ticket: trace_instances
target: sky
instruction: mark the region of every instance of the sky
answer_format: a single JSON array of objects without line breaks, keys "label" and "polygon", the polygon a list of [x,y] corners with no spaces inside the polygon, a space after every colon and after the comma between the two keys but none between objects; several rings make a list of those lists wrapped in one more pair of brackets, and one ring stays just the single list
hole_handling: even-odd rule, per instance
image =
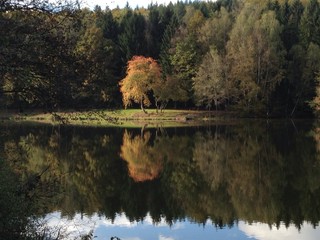
[{"label": "sky", "polygon": [[[100,5],[103,10],[107,5],[110,9],[116,8],[118,5],[121,9],[122,8],[126,5],[127,1],[131,7],[134,8],[137,6],[142,7],[146,7],[150,4],[153,3],[164,4],[168,4],[170,1],[170,0],[87,0],[83,0],[83,5],[92,9],[97,5]],[[171,0],[172,1],[171,2],[175,3],[178,0]]]}]

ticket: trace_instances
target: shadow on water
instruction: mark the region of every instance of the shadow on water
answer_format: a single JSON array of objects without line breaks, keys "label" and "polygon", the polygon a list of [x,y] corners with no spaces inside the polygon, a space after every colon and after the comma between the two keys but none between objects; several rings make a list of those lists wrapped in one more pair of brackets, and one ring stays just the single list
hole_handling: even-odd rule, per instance
[{"label": "shadow on water", "polygon": [[[61,239],[66,236],[61,229],[47,228],[44,222],[36,222],[39,217],[58,210],[62,216],[73,218],[78,212],[89,216],[96,214],[114,220],[117,214],[124,212],[130,221],[141,221],[149,214],[155,224],[164,219],[169,226],[178,220],[187,218],[201,224],[206,224],[208,219],[217,227],[232,226],[241,220],[251,223],[260,222],[278,226],[283,223],[287,226],[292,223],[299,229],[306,220],[316,227],[320,219],[320,127],[312,123],[284,121],[251,121],[246,123],[227,125],[217,125],[193,128],[146,129],[142,131],[133,129],[107,128],[56,127],[44,126],[1,126],[1,202],[1,234],[9,236],[13,226],[19,226],[13,239],[24,238],[33,234],[47,234],[57,237],[57,230]],[[92,231],[84,237],[93,238]]]}]

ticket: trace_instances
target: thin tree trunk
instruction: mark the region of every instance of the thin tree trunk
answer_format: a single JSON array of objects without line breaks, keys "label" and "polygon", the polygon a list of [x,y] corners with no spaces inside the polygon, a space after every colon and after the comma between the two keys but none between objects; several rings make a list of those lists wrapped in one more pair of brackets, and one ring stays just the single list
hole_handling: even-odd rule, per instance
[{"label": "thin tree trunk", "polygon": [[141,101],[141,109],[146,115],[147,113],[148,112],[144,109],[143,102],[143,98]]},{"label": "thin tree trunk", "polygon": [[159,108],[160,108],[158,104],[158,102],[159,101],[155,100],[156,110],[157,115],[158,114]]},{"label": "thin tree trunk", "polygon": [[290,116],[291,118],[293,116],[299,102],[300,98],[300,96],[299,96],[295,104],[295,105],[292,110]]}]

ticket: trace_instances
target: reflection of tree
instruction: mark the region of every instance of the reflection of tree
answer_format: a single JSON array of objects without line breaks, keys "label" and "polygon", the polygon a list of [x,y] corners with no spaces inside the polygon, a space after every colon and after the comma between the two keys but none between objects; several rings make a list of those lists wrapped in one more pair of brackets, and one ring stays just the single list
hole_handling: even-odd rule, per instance
[{"label": "reflection of tree", "polygon": [[276,220],[280,213],[280,200],[277,194],[283,183],[282,166],[282,158],[269,141],[268,133],[262,127],[250,126],[250,128],[244,127],[237,131],[232,137],[230,141],[230,145],[233,149],[232,154],[227,162],[227,167],[228,171],[227,178],[227,189],[230,195],[234,207],[239,217],[243,218],[250,222],[259,220],[270,223]]},{"label": "reflection of tree", "polygon": [[120,156],[126,161],[128,162],[129,174],[135,181],[140,182],[148,180],[152,180],[158,177],[162,169],[163,161],[163,157],[156,147],[157,146],[151,146],[150,142],[151,132],[145,132],[142,137],[138,135],[133,137],[126,130],[123,137],[123,143],[121,147],[121,152]]},{"label": "reflection of tree", "polygon": [[7,168],[6,163],[0,158],[0,222],[0,239],[27,239],[28,231],[27,233],[28,226],[30,222],[28,218],[30,213],[31,202],[26,199],[25,195],[19,192],[20,188],[18,181],[17,176]]},{"label": "reflection of tree", "polygon": [[[138,131],[115,129],[97,130],[82,128],[30,128],[14,131],[1,140],[4,145],[6,157],[12,169],[26,180],[40,173],[49,166],[48,170],[41,176],[38,191],[34,195],[39,197],[37,208],[39,213],[61,209],[64,215],[72,216],[78,212],[89,214],[98,213],[113,219],[117,213],[124,211],[131,220],[142,220],[149,213],[156,223],[164,216],[169,223],[187,217],[202,224],[209,218],[218,226],[231,225],[238,219],[276,224],[293,222],[299,227],[305,219],[315,224],[320,220],[320,176],[319,154],[316,150],[317,135],[310,136],[306,134],[309,130],[298,125],[266,124],[248,124],[248,125],[214,126],[208,129],[167,129],[165,134],[156,134],[155,130],[149,128],[142,136]],[[126,160],[121,162],[120,157]]]},{"label": "reflection of tree", "polygon": [[195,145],[193,154],[194,160],[198,163],[200,170],[207,181],[211,189],[215,190],[218,189],[225,179],[224,180],[225,175],[224,170],[225,170],[226,162],[229,152],[227,139],[223,137],[223,135],[216,132],[212,136],[209,132],[205,134],[198,132],[195,138]]},{"label": "reflection of tree", "polygon": [[203,195],[199,201],[201,201],[205,204],[198,205],[203,208],[202,212],[208,216],[219,226],[232,223],[236,218],[235,212],[230,199],[228,192],[226,191],[227,171],[226,165],[229,158],[233,151],[230,147],[230,142],[224,131],[217,126],[215,130],[216,131],[198,132],[195,137],[195,144],[193,153],[193,157],[196,163],[197,164],[207,186],[207,193]]},{"label": "reflection of tree", "polygon": [[64,210],[64,214],[69,215],[78,212],[82,212],[90,215],[97,212],[105,212],[113,216],[120,208],[120,204],[118,201],[119,193],[122,188],[122,183],[124,178],[123,173],[125,166],[121,162],[117,161],[118,157],[119,147],[121,137],[117,131],[112,132],[104,131],[93,131],[90,129],[83,129],[78,132],[72,132],[66,139],[65,135],[60,138],[65,140],[61,143],[63,151],[63,155],[60,160],[60,164],[64,166],[64,171],[66,177],[63,183],[63,187],[66,195],[61,203]]},{"label": "reflection of tree", "polygon": [[[5,147],[7,158],[11,164],[15,171],[23,175],[24,179],[28,179],[37,174],[48,167],[50,168],[41,176],[41,181],[37,188],[38,192],[35,196],[44,204],[46,205],[46,209],[56,210],[58,205],[58,209],[67,215],[72,216],[78,211],[85,209],[88,214],[95,213],[103,208],[101,201],[101,189],[106,190],[107,194],[113,195],[111,191],[117,191],[113,184],[118,184],[118,173],[115,158],[117,158],[117,149],[113,149],[115,144],[109,144],[110,136],[103,134],[98,134],[90,135],[90,130],[78,134],[67,129],[43,129],[39,128],[37,132],[31,131],[22,135],[15,139],[9,140],[5,143]],[[116,172],[109,175],[111,169]],[[105,182],[109,183],[105,189]],[[106,170],[108,174],[102,174]]]},{"label": "reflection of tree", "polygon": [[[29,133],[28,135],[22,136],[17,140],[9,140],[4,144],[4,148],[7,162],[11,167],[14,173],[18,174],[20,177],[20,191],[24,194],[31,200],[37,202],[35,208],[46,204],[47,199],[51,198],[53,194],[57,194],[57,190],[58,186],[55,181],[55,177],[52,171],[47,171],[50,165],[50,162],[56,160],[49,157],[50,153],[39,147],[35,147],[31,144],[37,142],[36,137],[33,133]],[[54,158],[54,155],[50,156]],[[31,210],[35,212],[35,209]]]},{"label": "reflection of tree", "polygon": [[[244,125],[228,127],[221,132],[221,127],[212,132],[206,133],[198,133],[195,142],[194,158],[197,162],[202,174],[212,190],[223,189],[218,195],[227,192],[224,202],[221,207],[225,209],[228,205],[234,210],[236,218],[246,220],[250,222],[257,221],[273,224],[280,224],[281,220],[288,224],[293,222],[299,227],[305,219],[315,224],[320,220],[320,214],[314,208],[318,209],[320,189],[319,173],[320,165],[315,165],[316,159],[314,145],[306,135],[306,131],[299,131],[295,133],[290,129],[278,125],[266,126],[255,124],[248,126]],[[283,148],[286,144],[290,145],[290,152]],[[227,211],[223,211],[222,216],[226,216]],[[218,197],[215,193],[213,200]],[[267,127],[273,130],[268,132]],[[214,209],[219,209],[215,205]]]},{"label": "reflection of tree", "polygon": [[316,149],[319,154],[320,152],[320,128],[317,123],[316,125],[315,123],[315,125],[312,131],[312,135],[316,144]]}]

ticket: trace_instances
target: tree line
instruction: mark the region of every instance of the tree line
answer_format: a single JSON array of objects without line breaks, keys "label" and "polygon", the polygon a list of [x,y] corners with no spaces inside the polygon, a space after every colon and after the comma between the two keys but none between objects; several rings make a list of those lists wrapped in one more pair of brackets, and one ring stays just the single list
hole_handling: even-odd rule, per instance
[{"label": "tree line", "polygon": [[[1,107],[11,109],[42,108],[49,111],[69,108],[117,108],[130,105],[132,100],[142,106],[145,104],[159,108],[171,107],[227,110],[237,111],[243,115],[272,117],[283,116],[289,117],[317,115],[320,105],[319,75],[320,71],[320,4],[318,0],[270,0],[261,2],[257,0],[220,0],[212,2],[189,1],[166,5],[151,4],[146,8],[118,8],[111,10],[107,7],[103,9],[98,6],[93,10],[79,7],[77,3],[69,4],[60,3],[55,6],[41,1],[36,1],[28,5],[26,0],[19,4],[15,1],[8,0],[0,3],[0,96]],[[156,66],[148,76],[140,73],[134,77],[138,83],[147,82],[142,92],[130,92],[134,86],[126,84],[124,80],[128,77],[129,64],[140,58],[144,58]]]}]

